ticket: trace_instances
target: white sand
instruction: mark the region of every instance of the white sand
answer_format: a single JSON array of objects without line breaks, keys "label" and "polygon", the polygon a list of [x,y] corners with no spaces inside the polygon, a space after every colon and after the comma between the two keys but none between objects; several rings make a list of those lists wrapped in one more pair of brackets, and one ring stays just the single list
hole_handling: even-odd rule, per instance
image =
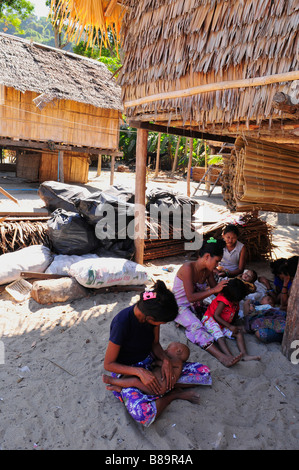
[{"label": "white sand", "polygon": [[[297,449],[299,437],[298,421],[299,417],[299,368],[282,355],[280,344],[262,345],[253,336],[245,335],[249,353],[262,355],[261,362],[242,362],[231,368],[227,368],[197,346],[187,341],[183,330],[170,323],[161,327],[161,342],[163,347],[173,340],[187,343],[191,350],[190,360],[202,362],[210,367],[213,381],[212,387],[200,387],[201,405],[195,405],[182,401],[174,401],[151,427],[144,428],[133,421],[124,407],[102,383],[103,361],[108,340],[110,323],[114,315],[138,299],[136,292],[99,294],[69,303],[43,306],[30,299],[20,304],[14,302],[5,291],[0,297],[0,345],[4,346],[5,357],[4,364],[0,364],[0,448],[4,450],[30,449],[165,450],[214,449],[216,444],[221,449]],[[167,273],[161,269],[167,264],[178,267],[184,261],[184,257],[160,260],[150,263],[149,269],[156,278],[164,279],[171,288],[175,272]],[[279,256],[295,254],[293,241],[297,240],[297,228],[292,226],[280,234]],[[254,267],[261,273],[269,271],[265,263],[255,263]],[[29,367],[30,371],[21,380],[19,368]],[[212,196],[208,203],[218,205],[220,198]]]}]

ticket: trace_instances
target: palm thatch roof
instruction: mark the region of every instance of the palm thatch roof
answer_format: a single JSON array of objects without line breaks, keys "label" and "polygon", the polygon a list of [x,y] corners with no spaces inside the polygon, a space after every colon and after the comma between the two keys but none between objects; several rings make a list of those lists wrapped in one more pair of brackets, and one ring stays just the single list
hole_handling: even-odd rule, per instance
[{"label": "palm thatch roof", "polygon": [[111,73],[104,64],[78,55],[18,38],[7,34],[0,33],[0,85],[13,88],[22,92],[31,91],[41,94],[36,102],[37,106],[54,99],[63,100],[70,100],[87,104],[100,108],[122,111],[121,91]]},{"label": "palm thatch roof", "polygon": [[[298,0],[176,0],[125,0],[119,1],[89,0],[85,2],[78,0],[60,0],[58,4],[74,17],[80,6],[81,26],[85,25],[90,39],[97,25],[105,35],[105,28],[102,21],[96,20],[95,9],[101,7],[101,13],[118,14],[117,29],[121,21],[121,44],[124,55],[124,62],[117,81],[122,86],[122,98],[126,115],[133,120],[150,121],[178,127],[190,127],[197,130],[236,136],[241,132],[249,132],[254,137],[272,140],[274,136],[277,142],[299,145],[298,103],[299,99],[299,72],[298,39],[299,9]],[[114,18],[106,16],[112,25]],[[125,11],[124,17],[120,16],[120,11]]]},{"label": "palm thatch roof", "polygon": [[[298,43],[299,5],[297,0],[237,0],[233,1],[215,0],[140,0],[128,0],[129,8],[123,22],[124,50],[125,60],[119,78],[122,89],[122,97],[128,116],[142,119],[168,120],[186,123],[201,129],[211,128],[220,133],[235,123],[255,124],[259,126],[263,120],[281,119],[282,113],[273,107],[273,99],[276,93],[282,92],[286,95],[298,95],[298,81],[293,81],[298,74],[293,74],[291,80],[280,78],[299,69]],[[248,79],[262,78],[261,83],[267,83],[263,77],[278,77],[277,82],[251,87],[245,85]],[[287,115],[289,120],[298,122],[298,112],[295,116]],[[216,88],[220,84],[231,83],[231,87]],[[203,92],[191,93],[199,86]],[[233,87],[238,80],[238,88]],[[206,84],[209,91],[204,92]]]}]

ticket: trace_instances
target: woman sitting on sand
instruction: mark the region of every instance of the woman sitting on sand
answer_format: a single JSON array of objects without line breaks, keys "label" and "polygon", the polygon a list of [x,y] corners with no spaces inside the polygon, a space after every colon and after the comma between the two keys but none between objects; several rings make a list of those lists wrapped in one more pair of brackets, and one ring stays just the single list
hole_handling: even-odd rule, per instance
[{"label": "woman sitting on sand", "polygon": [[[165,351],[165,353],[171,362],[175,383],[179,380],[185,363],[189,357],[190,353],[188,346],[177,342],[171,342]],[[113,377],[103,374],[103,382],[108,384],[107,389],[114,391],[122,392],[122,388],[129,388],[131,387],[139,389],[146,394],[150,395],[152,391],[148,386],[144,385],[138,377],[124,375],[120,377]],[[160,391],[160,395],[163,395],[168,392],[166,381],[162,378],[162,361],[154,360],[152,372],[156,377],[161,388]]]},{"label": "woman sitting on sand", "polygon": [[[199,397],[193,386],[198,384],[207,385],[211,384],[210,372],[208,368],[198,363],[184,363],[181,375],[177,382],[194,388],[174,388],[176,376],[171,360],[162,348],[159,341],[160,325],[174,320],[178,313],[178,308],[175,298],[162,281],[158,281],[151,291],[142,293],[139,300],[136,304],[125,309],[118,313],[112,321],[110,329],[110,336],[103,367],[115,377],[122,375],[136,376],[151,393],[149,395],[134,387],[124,388],[120,391],[116,386],[108,385],[109,389],[124,403],[130,415],[138,422],[148,427],[174,399],[188,400],[193,403],[199,403]],[[153,363],[155,359],[161,360],[161,375],[166,384],[166,388],[169,392],[161,396],[163,391],[158,379],[152,371]]]},{"label": "woman sitting on sand", "polygon": [[223,364],[228,367],[232,366],[242,358],[241,354],[235,357],[231,355],[224,354],[217,345],[213,337],[207,330],[202,323],[196,312],[204,299],[214,294],[218,294],[228,282],[228,280],[223,280],[217,284],[214,277],[213,272],[217,266],[222,257],[225,244],[224,240],[218,240],[211,238],[205,241],[199,251],[199,255],[197,260],[183,264],[179,269],[174,280],[173,291],[179,307],[179,313],[175,319],[177,323],[185,328],[186,337],[192,342],[198,345],[215,357]]}]

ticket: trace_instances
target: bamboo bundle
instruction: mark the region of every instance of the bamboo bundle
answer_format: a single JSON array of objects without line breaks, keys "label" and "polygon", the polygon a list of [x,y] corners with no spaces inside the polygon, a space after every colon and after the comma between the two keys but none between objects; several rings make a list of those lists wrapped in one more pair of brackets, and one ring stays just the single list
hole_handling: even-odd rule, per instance
[{"label": "bamboo bundle", "polygon": [[3,222],[0,225],[0,253],[3,254],[16,251],[22,248],[33,245],[39,245],[41,244],[50,247],[50,242],[48,236],[48,227],[47,222],[35,221],[27,221],[19,220],[21,221]]},{"label": "bamboo bundle", "polygon": [[225,163],[224,168],[223,187],[223,198],[232,211],[242,211],[265,210],[279,212],[295,213],[299,212],[299,192],[298,181],[299,175],[298,156],[298,152],[285,146],[282,147],[274,143],[252,140],[254,139],[238,137],[235,144],[235,149],[229,161]]},{"label": "bamboo bundle", "polygon": [[[147,218],[146,227],[147,228],[144,251],[144,260],[148,260],[178,255],[186,253],[186,251],[184,246],[185,242],[191,242],[192,240],[185,239],[184,234],[183,226],[179,227],[175,227],[169,222],[169,231],[167,234],[163,233],[163,229],[161,221],[152,223],[149,218]],[[192,232],[195,229],[191,223],[191,225]]]},{"label": "bamboo bundle", "polygon": [[[248,261],[257,261],[266,259],[267,260],[272,258],[272,252],[273,248],[272,239],[272,226],[252,214],[247,213],[240,216],[239,223],[236,223],[240,233],[239,238],[240,241],[245,244],[248,256]],[[222,220],[212,225],[204,226],[200,231],[205,239],[211,236],[215,238],[220,238],[224,227],[228,224],[228,221],[224,221]]]}]

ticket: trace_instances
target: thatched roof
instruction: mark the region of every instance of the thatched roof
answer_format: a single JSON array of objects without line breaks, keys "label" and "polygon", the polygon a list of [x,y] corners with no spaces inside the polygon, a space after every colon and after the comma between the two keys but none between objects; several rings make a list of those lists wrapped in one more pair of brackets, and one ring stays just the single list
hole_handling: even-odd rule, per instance
[{"label": "thatched roof", "polygon": [[147,114],[172,114],[171,118],[198,123],[201,128],[211,124],[229,125],[233,122],[268,119],[275,115],[272,105],[273,95],[279,91],[290,94],[292,81],[253,88],[236,89],[196,94],[192,97],[150,101],[150,96],[176,90],[182,90],[210,83],[239,80],[266,76],[299,70],[298,41],[299,7],[298,0],[236,0],[232,1],[222,0],[128,0],[129,8],[124,20],[123,28],[125,60],[120,75],[119,82],[122,86],[122,95],[124,103],[148,96],[148,103],[126,107],[126,115],[135,117]]},{"label": "thatched roof", "polygon": [[105,65],[100,62],[60,50],[24,40],[7,34],[0,33],[0,84],[16,89],[22,92],[31,91],[41,95],[38,105],[53,99],[70,100],[92,105],[96,107],[121,111],[120,89],[112,75]]}]

